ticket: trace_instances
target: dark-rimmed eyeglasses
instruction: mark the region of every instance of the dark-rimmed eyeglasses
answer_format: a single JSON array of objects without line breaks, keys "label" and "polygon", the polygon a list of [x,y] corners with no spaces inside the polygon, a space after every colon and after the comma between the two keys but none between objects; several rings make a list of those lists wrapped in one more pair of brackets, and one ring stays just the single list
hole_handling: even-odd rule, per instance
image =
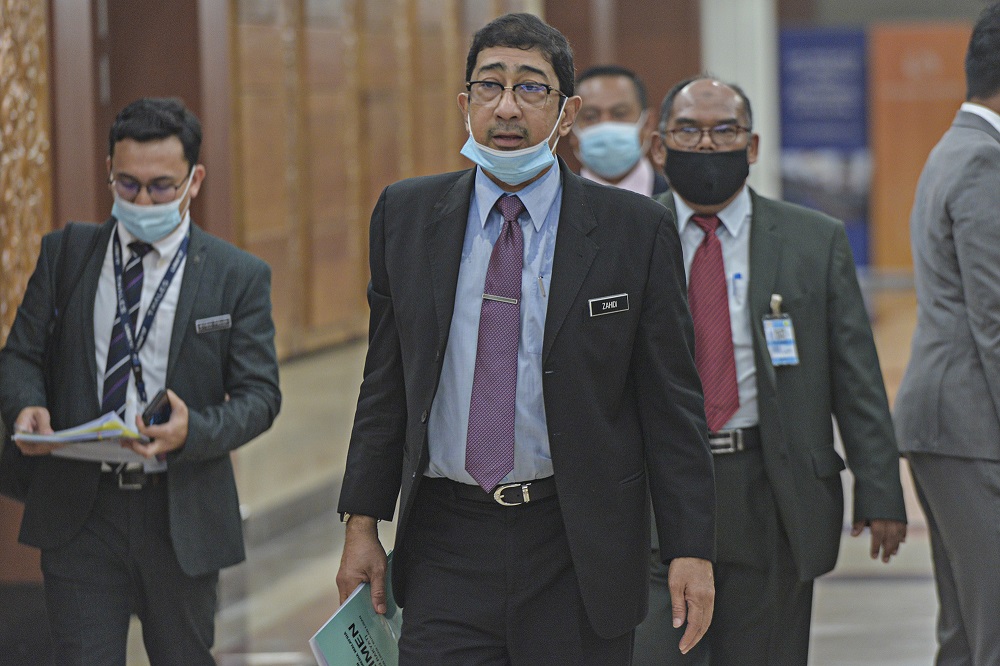
[{"label": "dark-rimmed eyeglasses", "polygon": [[108,181],[114,188],[119,197],[128,202],[135,202],[142,190],[146,190],[151,201],[156,204],[168,203],[176,199],[177,191],[182,188],[193,172],[193,169],[187,176],[178,183],[174,183],[166,179],[158,179],[148,184],[144,184],[129,176],[125,175],[111,176]]},{"label": "dark-rimmed eyeglasses", "polygon": [[468,81],[466,85],[470,101],[475,104],[486,105],[498,102],[504,91],[511,90],[518,105],[523,107],[542,108],[546,103],[550,93],[554,92],[563,97],[566,97],[561,91],[549,85],[535,82],[525,82],[507,86],[495,81]]},{"label": "dark-rimmed eyeglasses", "polygon": [[701,142],[703,135],[708,134],[713,144],[721,147],[733,145],[739,138],[742,133],[751,131],[750,128],[736,124],[721,124],[710,128],[703,128],[692,126],[687,126],[666,130],[676,144],[686,148],[693,148]]}]

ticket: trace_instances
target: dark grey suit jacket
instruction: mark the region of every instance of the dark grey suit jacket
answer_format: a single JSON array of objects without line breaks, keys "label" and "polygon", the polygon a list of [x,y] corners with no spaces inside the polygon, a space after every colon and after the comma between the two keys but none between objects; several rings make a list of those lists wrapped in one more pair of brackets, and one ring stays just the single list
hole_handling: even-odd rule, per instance
[{"label": "dark grey suit jacket", "polygon": [[982,117],[960,110],[951,126],[930,154],[919,181],[910,222],[918,310],[910,360],[896,400],[896,412],[901,450],[985,460],[1000,460],[1000,133]]},{"label": "dark grey suit jacket", "polygon": [[[762,197],[751,190],[752,207],[748,303],[753,336],[760,430],[766,470],[801,580],[810,580],[832,569],[836,563],[843,522],[843,493],[840,473],[846,465],[835,449],[831,416],[835,416],[855,481],[853,514],[855,520],[890,519],[905,521],[897,450],[881,371],[846,232],[841,221],[799,206]],[[766,345],[761,318],[768,313],[771,294],[783,296],[782,310],[792,317],[800,361],[796,366],[773,367]],[[745,548],[745,544],[727,542],[726,516],[719,515],[719,550]],[[658,197],[671,211],[675,209],[671,192]]]},{"label": "dark grey suit jacket", "polygon": [[[647,614],[649,519],[646,488],[651,486],[664,557],[692,556],[711,559],[714,552],[714,486],[699,379],[693,361],[693,328],[688,310],[678,235],[670,213],[646,197],[582,180],[561,163],[563,193],[543,343],[543,391],[554,474],[572,557],[588,616],[597,633],[611,637],[630,631]],[[371,219],[370,343],[338,511],[391,519],[398,494],[402,502],[395,549],[394,592],[405,603],[405,565],[409,520],[416,491],[428,463],[427,419],[436,393],[449,332],[475,171],[467,171],[401,181],[384,190]],[[628,293],[629,310],[599,317],[589,316],[588,299]]]},{"label": "dark grey suit jacket", "polygon": [[[185,446],[167,455],[171,539],[182,569],[192,576],[216,571],[244,560],[241,519],[230,453],[268,428],[279,411],[280,397],[270,296],[270,269],[263,261],[193,226],[172,333],[166,382],[189,407],[189,431]],[[94,345],[93,309],[99,276],[114,223],[111,219],[100,228],[97,245],[65,309],[56,386],[47,394],[42,370],[47,328],[53,308],[52,277],[62,231],[51,232],[43,239],[41,253],[0,360],[0,404],[4,421],[10,426],[25,406],[47,406],[55,429],[70,427],[101,416]],[[100,475],[99,464],[46,456],[38,459],[26,501],[20,536],[22,543],[44,549],[63,545],[78,532],[92,509]],[[196,320],[225,314],[231,315],[232,327],[198,334]]]}]

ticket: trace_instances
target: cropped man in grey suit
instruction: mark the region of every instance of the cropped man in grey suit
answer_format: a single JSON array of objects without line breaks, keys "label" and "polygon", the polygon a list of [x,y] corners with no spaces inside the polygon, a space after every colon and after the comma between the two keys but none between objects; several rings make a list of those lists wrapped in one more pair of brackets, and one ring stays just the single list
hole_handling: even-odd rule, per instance
[{"label": "cropped man in grey suit", "polygon": [[703,642],[685,656],[674,650],[670,599],[658,553],[652,553],[651,611],[636,633],[636,664],[683,664],[805,666],[808,654],[813,579],[835,567],[842,530],[843,494],[840,473],[846,465],[835,449],[831,416],[835,416],[854,478],[853,535],[871,528],[871,556],[889,560],[905,536],[906,529],[897,450],[874,342],[843,223],[820,213],[758,195],[745,182],[759,151],[749,99],[738,87],[702,75],[676,84],[663,101],[653,152],[654,162],[664,169],[672,190],[657,199],[676,213],[687,273],[690,303],[695,325],[698,367],[703,383],[715,472],[718,507],[715,618]]},{"label": "cropped man in grey suit", "polygon": [[930,154],[919,181],[911,217],[911,234],[917,301],[917,323],[912,343],[911,359],[895,402],[900,447],[906,453],[928,522],[940,608],[937,632],[939,665],[965,664],[988,665],[1000,663],[1000,532],[996,526],[1000,520],[1000,114],[1000,4],[986,8],[974,29],[966,57],[967,96],[953,123]]},{"label": "cropped man in grey suit", "polygon": [[[105,453],[104,462],[71,458],[60,445],[17,443],[23,454],[35,457],[20,534],[21,543],[40,548],[47,605],[57,664],[124,664],[130,613],[138,614],[148,655],[152,664],[211,664],[218,570],[244,560],[239,503],[229,453],[269,428],[279,409],[280,397],[270,297],[270,270],[264,262],[194,227],[187,211],[206,174],[198,160],[201,124],[177,99],[142,99],[121,110],[109,132],[108,181],[115,200],[111,219],[101,226],[75,225],[67,248],[65,230],[48,234],[0,360],[0,408],[11,431],[45,434],[81,424],[113,411],[150,441],[125,441],[120,454]],[[147,426],[137,416],[159,388],[167,388],[171,412],[167,421]],[[65,302],[61,325],[50,329],[58,302]],[[78,280],[71,274],[67,264],[81,266]],[[48,345],[49,330],[59,331],[59,339]]]}]

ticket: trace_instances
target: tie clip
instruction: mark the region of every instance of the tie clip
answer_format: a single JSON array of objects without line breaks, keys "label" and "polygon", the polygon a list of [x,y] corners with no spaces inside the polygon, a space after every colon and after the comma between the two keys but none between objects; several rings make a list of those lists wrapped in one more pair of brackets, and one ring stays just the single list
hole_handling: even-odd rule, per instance
[{"label": "tie clip", "polygon": [[482,298],[485,300],[491,300],[505,303],[514,304],[518,304],[518,299],[509,298],[490,294],[484,292]]}]

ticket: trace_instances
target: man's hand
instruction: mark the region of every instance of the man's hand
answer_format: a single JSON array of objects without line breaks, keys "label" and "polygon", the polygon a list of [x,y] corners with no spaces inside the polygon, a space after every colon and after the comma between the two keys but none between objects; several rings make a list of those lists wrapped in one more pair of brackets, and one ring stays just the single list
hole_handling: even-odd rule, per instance
[{"label": "man's hand", "polygon": [[853,524],[851,534],[854,538],[859,536],[866,525],[870,527],[871,537],[870,555],[872,559],[877,559],[881,549],[883,563],[888,563],[891,557],[897,554],[900,544],[905,542],[907,527],[906,522],[882,519],[875,519],[868,521],[858,521]]},{"label": "man's hand", "polygon": [[700,558],[675,558],[670,563],[668,571],[668,582],[672,603],[673,625],[677,629],[687,621],[687,627],[679,645],[680,651],[686,655],[703,637],[711,622],[714,609],[714,576],[711,562]]},{"label": "man's hand", "polygon": [[[50,414],[46,407],[30,406],[22,409],[15,420],[13,428],[15,432],[38,434],[50,434],[54,432],[50,423]],[[17,446],[24,455],[29,456],[49,455],[54,450],[62,448],[62,444],[32,443],[15,440]]]},{"label": "man's hand", "polygon": [[142,423],[141,415],[136,415],[136,424],[139,433],[151,439],[148,445],[135,440],[123,440],[122,445],[147,458],[152,458],[180,448],[185,444],[188,433],[188,409],[185,402],[169,388],[167,392],[171,408],[170,418],[165,423],[147,426]]},{"label": "man's hand", "polygon": [[371,584],[371,595],[372,603],[377,613],[383,614],[387,611],[386,598],[386,577],[387,560],[385,552],[378,538],[376,518],[360,515],[351,515],[347,522],[344,548],[340,568],[336,577],[341,605],[360,583],[367,582]]}]

